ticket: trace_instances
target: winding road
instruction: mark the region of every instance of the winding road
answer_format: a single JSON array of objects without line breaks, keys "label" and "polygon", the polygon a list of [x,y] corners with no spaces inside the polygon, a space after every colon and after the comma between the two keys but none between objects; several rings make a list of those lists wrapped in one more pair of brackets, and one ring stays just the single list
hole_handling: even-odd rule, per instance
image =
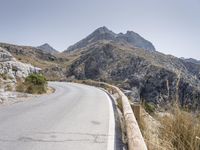
[{"label": "winding road", "polygon": [[115,130],[114,132],[115,125],[113,109],[110,98],[106,93],[99,89],[94,87],[74,83],[54,82],[50,82],[49,85],[56,89],[55,93],[32,98],[29,100],[7,106],[0,106],[0,150],[114,150],[114,138]]}]

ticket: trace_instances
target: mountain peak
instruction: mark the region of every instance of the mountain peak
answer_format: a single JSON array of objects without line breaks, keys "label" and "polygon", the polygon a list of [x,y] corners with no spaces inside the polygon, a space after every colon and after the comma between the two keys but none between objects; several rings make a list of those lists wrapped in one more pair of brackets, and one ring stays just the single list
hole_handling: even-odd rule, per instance
[{"label": "mountain peak", "polygon": [[98,28],[88,36],[82,40],[73,45],[68,48],[65,52],[70,51],[77,50],[85,47],[93,43],[95,43],[102,40],[107,41],[112,41],[118,43],[122,43],[127,44],[130,46],[145,49],[143,50],[155,51],[155,48],[152,43],[146,40],[138,34],[132,31],[126,31],[128,32],[124,34],[122,33],[117,34],[107,28],[108,27],[103,26],[99,28]]},{"label": "mountain peak", "polygon": [[[111,36],[115,37],[117,35],[112,31],[107,28],[108,27],[103,26],[103,27],[98,28],[90,35],[95,36],[100,36],[104,34],[110,37]],[[105,37],[107,36],[103,37],[101,38],[107,38]]]},{"label": "mountain peak", "polygon": [[44,44],[40,46],[46,46],[51,47],[48,43],[44,43]]},{"label": "mountain peak", "polygon": [[105,32],[113,32],[106,27],[107,26],[103,26],[98,28],[94,31]]},{"label": "mountain peak", "polygon": [[50,53],[58,53],[58,51],[56,50],[51,46],[47,43],[44,43],[43,45],[36,47],[39,49],[43,51],[43,52]]}]

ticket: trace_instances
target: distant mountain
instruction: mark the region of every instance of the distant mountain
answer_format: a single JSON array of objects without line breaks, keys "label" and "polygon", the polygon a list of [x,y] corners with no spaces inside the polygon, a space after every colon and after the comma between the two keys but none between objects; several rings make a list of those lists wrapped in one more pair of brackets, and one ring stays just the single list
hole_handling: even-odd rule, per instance
[{"label": "distant mountain", "polygon": [[99,27],[101,28],[96,29],[93,33],[88,36],[75,44],[71,46],[65,51],[63,52],[70,52],[79,49],[83,48],[95,42],[102,41],[111,41],[113,42],[131,46],[132,47],[137,48],[141,48],[145,50],[151,51],[155,51],[155,48],[152,43],[146,40],[138,34],[132,31],[126,31],[128,32],[124,34],[122,33],[117,34],[108,29],[109,28],[103,27]]},{"label": "distant mountain", "polygon": [[47,43],[46,43],[42,45],[37,47],[39,49],[45,52],[53,54],[51,53],[60,53],[58,51],[54,49],[54,48]]}]

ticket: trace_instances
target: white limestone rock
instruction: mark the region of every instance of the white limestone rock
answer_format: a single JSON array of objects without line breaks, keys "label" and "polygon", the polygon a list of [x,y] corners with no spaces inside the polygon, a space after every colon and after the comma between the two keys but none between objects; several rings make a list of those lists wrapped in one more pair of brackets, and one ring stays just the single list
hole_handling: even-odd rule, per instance
[{"label": "white limestone rock", "polygon": [[7,92],[8,88],[9,87],[13,89],[14,89],[16,84],[16,78],[24,79],[26,77],[30,74],[33,73],[37,73],[42,70],[41,69],[33,66],[31,64],[27,64],[17,61],[9,52],[4,49],[0,47],[0,103],[7,103],[7,101],[9,101],[14,98],[15,100],[16,95],[14,92],[8,91]]},{"label": "white limestone rock", "polygon": [[37,73],[42,69],[32,66],[31,64],[27,64],[17,61],[9,52],[4,49],[0,47],[0,74],[7,74],[9,78],[14,79],[17,77],[19,78],[23,78],[27,77],[30,73]]}]

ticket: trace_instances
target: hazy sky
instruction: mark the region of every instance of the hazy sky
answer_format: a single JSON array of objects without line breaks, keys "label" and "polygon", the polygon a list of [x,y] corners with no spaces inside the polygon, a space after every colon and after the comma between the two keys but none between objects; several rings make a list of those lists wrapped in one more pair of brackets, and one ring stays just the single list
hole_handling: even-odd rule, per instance
[{"label": "hazy sky", "polygon": [[73,44],[86,36],[100,26],[106,26],[113,31],[117,33],[131,30],[136,32],[152,42],[158,51],[168,54],[172,54],[179,57],[191,57],[200,59],[200,0],[0,0],[0,42],[6,42],[15,44],[37,46],[44,43],[48,43],[57,49],[62,50],[66,49],[69,45]]}]

